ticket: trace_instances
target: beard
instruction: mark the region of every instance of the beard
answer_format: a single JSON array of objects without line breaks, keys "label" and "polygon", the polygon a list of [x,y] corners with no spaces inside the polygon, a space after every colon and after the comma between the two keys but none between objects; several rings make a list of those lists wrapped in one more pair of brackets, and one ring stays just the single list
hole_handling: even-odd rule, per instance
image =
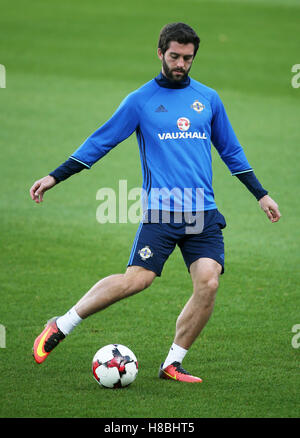
[{"label": "beard", "polygon": [[[165,75],[169,80],[177,82],[182,81],[184,81],[187,77],[191,68],[191,67],[187,70],[179,68],[174,69],[170,69],[166,61],[164,56],[163,59],[162,64]],[[182,73],[184,74],[177,74],[176,72]]]}]

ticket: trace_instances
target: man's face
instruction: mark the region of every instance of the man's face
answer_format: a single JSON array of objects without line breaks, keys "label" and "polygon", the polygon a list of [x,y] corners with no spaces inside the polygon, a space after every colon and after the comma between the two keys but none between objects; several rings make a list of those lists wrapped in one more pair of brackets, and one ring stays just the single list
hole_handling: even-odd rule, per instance
[{"label": "man's face", "polygon": [[182,44],[175,41],[171,41],[167,50],[163,55],[159,47],[157,52],[159,58],[162,62],[162,73],[169,79],[175,81],[180,81],[184,80],[187,76],[191,68],[194,57],[194,43]]}]

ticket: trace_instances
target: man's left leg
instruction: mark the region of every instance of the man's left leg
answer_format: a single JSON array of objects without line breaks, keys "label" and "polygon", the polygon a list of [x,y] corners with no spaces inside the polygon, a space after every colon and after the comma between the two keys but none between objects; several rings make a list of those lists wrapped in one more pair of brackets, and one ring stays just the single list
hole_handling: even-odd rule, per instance
[{"label": "man's left leg", "polygon": [[222,266],[214,260],[209,258],[200,258],[191,264],[190,268],[190,272],[193,284],[193,293],[180,314],[176,323],[176,331],[174,341],[166,360],[161,366],[160,370],[159,377],[190,382],[201,382],[201,379],[190,375],[181,367],[181,363],[185,355],[190,347],[202,331],[209,319],[213,310],[215,298],[219,283],[219,277],[222,271]]},{"label": "man's left leg", "polygon": [[219,284],[219,278],[222,268],[220,264],[213,259],[205,258],[200,258],[190,265],[190,272],[193,284],[193,294],[184,307],[177,320],[176,325],[176,333],[174,343],[187,350],[192,344],[198,336],[206,324],[210,317],[213,310],[216,294]]}]

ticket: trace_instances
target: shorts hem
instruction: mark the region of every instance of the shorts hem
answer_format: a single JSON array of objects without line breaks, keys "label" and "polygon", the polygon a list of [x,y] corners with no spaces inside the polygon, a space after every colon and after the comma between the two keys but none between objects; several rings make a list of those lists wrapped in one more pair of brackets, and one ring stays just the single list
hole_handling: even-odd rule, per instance
[{"label": "shorts hem", "polygon": [[220,264],[222,268],[221,274],[219,275],[223,275],[225,271],[225,269],[224,262],[222,262],[216,257],[208,255],[202,255],[195,257],[187,266],[187,262],[186,264],[188,271],[189,272],[190,272],[190,268],[191,264],[195,262],[197,260],[201,258],[208,258],[213,260]]},{"label": "shorts hem", "polygon": [[133,263],[129,263],[128,262],[127,267],[134,266],[139,266],[144,268],[144,269],[154,272],[159,278],[161,275],[162,271],[159,271],[154,269],[150,267],[146,267],[146,266],[142,264],[142,262],[138,263],[140,262],[135,262]]}]

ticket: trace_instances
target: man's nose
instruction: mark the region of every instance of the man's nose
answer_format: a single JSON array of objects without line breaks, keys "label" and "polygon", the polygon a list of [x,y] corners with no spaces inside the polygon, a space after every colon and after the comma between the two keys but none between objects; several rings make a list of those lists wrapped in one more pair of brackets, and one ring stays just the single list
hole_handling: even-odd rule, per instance
[{"label": "man's nose", "polygon": [[183,57],[179,57],[177,60],[177,67],[179,67],[183,68],[184,66],[184,61]]}]

